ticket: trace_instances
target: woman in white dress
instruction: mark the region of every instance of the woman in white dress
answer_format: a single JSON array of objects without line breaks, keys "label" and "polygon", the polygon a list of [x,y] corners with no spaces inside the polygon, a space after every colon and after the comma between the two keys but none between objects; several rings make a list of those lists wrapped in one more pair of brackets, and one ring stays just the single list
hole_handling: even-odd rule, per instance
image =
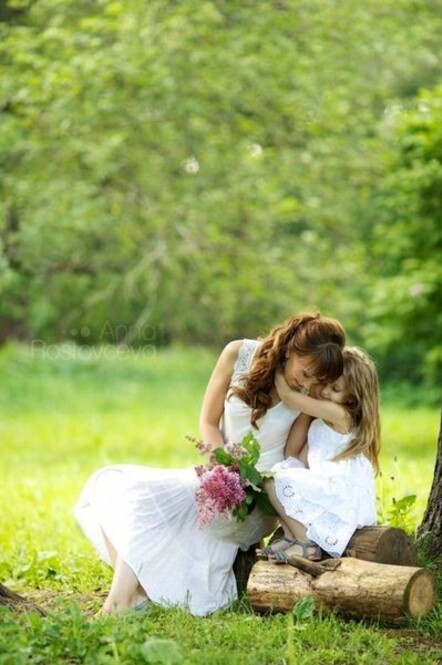
[{"label": "woman in white dress", "polygon": [[[282,374],[278,374],[275,382],[282,401],[288,406],[304,411],[293,428],[286,450],[287,458],[273,468],[275,476],[266,486],[271,501],[279,514],[285,535],[260,551],[261,557],[286,562],[289,555],[303,556],[313,560],[320,560],[323,550],[333,557],[341,556],[356,529],[376,524],[375,474],[378,470],[378,459],[380,444],[379,394],[377,373],[373,361],[361,350],[356,347],[344,348],[344,373],[339,379],[318,389],[316,398],[292,391]],[[306,442],[306,427],[312,419],[304,414],[315,417],[309,428]]]},{"label": "woman in white dress", "polygon": [[[115,568],[112,585],[100,613],[114,613],[138,606],[147,599],[165,605],[181,605],[196,615],[204,615],[219,609],[235,599],[237,594],[235,577],[232,568],[239,547],[245,549],[273,531],[276,522],[255,509],[242,525],[232,521],[215,528],[198,526],[198,514],[195,493],[199,481],[194,469],[161,469],[132,465],[117,465],[101,469],[91,476],[81,493],[75,512],[79,524],[102,558]],[[201,439],[213,449],[228,443],[238,443],[251,429],[259,442],[261,450],[257,468],[265,471],[284,458],[284,451],[299,410],[281,402],[274,384],[275,372],[279,369],[292,390],[307,390],[314,381],[336,380],[342,372],[345,335],[340,323],[316,313],[297,314],[271,331],[263,340],[240,340],[229,343],[222,352],[209,381],[204,398],[200,418]]]}]

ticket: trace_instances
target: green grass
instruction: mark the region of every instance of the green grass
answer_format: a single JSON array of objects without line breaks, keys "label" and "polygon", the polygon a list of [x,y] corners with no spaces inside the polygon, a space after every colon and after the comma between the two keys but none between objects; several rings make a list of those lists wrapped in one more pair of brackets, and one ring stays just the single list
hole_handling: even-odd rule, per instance
[{"label": "green grass", "polygon": [[[198,410],[216,356],[205,349],[173,349],[121,355],[109,348],[80,351],[68,346],[47,348],[45,355],[25,346],[11,345],[0,352],[1,463],[0,472],[0,580],[49,607],[49,615],[43,619],[34,614],[15,615],[6,610],[0,610],[0,664],[43,663],[136,663],[151,662],[267,664],[359,663],[428,664],[442,662],[442,648],[438,637],[442,627],[441,604],[423,621],[410,623],[406,631],[346,621],[336,617],[256,616],[243,600],[230,609],[201,620],[174,609],[154,608],[144,615],[130,613],[117,619],[91,620],[112,577],[109,569],[100,563],[75,524],[71,511],[82,486],[90,472],[107,463],[131,462],[169,467],[193,464],[199,457],[185,435],[197,435]],[[382,476],[378,479],[379,517],[382,522],[398,523],[412,533],[421,520],[432,481],[440,410],[422,392],[389,386],[385,389],[382,410],[383,429]],[[411,494],[418,498],[401,514],[393,503]]]}]

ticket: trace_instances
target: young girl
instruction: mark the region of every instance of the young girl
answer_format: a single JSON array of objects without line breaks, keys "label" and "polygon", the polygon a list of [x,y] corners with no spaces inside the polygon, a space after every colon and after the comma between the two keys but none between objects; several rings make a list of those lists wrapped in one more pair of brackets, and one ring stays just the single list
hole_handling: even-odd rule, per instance
[{"label": "young girl", "polygon": [[[186,606],[193,614],[202,615],[218,610],[236,597],[236,581],[232,568],[239,546],[245,549],[274,530],[276,521],[255,509],[242,525],[232,520],[221,533],[209,528],[199,528],[195,494],[199,481],[194,469],[158,469],[137,465],[117,465],[98,470],[88,481],[76,506],[76,519],[103,559],[114,567],[114,575],[110,591],[102,609],[103,613],[119,612],[138,605],[147,598],[161,604]],[[297,314],[270,331],[263,340],[240,340],[229,343],[222,352],[207,386],[200,417],[200,430],[204,442],[214,448],[229,442],[239,442],[251,429],[262,446],[257,466],[261,470],[268,470],[276,463],[284,459],[284,451],[299,410],[281,402],[274,384],[275,372],[281,370],[285,381],[296,390],[308,389],[315,380],[334,381],[341,375],[343,365],[342,350],[345,338],[343,329],[339,322],[316,313]]]},{"label": "young girl", "polygon": [[[378,470],[378,457],[380,446],[379,392],[376,368],[371,359],[361,350],[355,347],[344,348],[344,373],[337,381],[318,387],[315,398],[292,391],[280,373],[276,378],[276,386],[281,399],[287,404],[304,412],[294,425],[291,439],[286,449],[287,459],[274,467],[275,479],[268,482],[267,490],[280,519],[285,536],[259,551],[261,557],[283,562],[292,554],[315,560],[321,559],[321,549],[334,557],[342,555],[352,535],[357,528],[376,524],[375,491],[374,477]],[[312,423],[310,415],[316,418]]]}]

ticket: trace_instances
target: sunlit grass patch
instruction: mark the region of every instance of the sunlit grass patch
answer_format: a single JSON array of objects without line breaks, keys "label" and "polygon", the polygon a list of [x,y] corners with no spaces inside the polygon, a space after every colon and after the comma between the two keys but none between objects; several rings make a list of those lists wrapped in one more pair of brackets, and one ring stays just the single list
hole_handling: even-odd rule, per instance
[{"label": "sunlit grass patch", "polygon": [[[433,650],[418,653],[420,660],[392,634],[384,635],[377,626],[313,614],[300,620],[291,615],[255,615],[245,601],[207,618],[196,618],[178,610],[153,607],[143,616],[134,613],[98,621],[91,619],[111,581],[111,570],[101,563],[73,520],[73,506],[89,473],[105,464],[127,462],[178,468],[199,461],[199,456],[185,435],[198,435],[198,413],[205,386],[215,360],[215,354],[203,349],[169,349],[145,356],[107,357],[104,352],[88,359],[70,347],[63,357],[38,355],[25,346],[9,346],[0,353],[0,389],[2,457],[0,471],[0,580],[35,598],[51,596],[47,618],[25,615],[17,617],[6,610],[0,610],[0,664],[18,665],[30,662],[30,658],[42,663],[148,663],[156,648],[183,663],[289,664],[350,663],[435,663]],[[393,397],[382,405],[383,434],[382,475],[377,482],[380,521],[389,522],[394,503],[409,495],[417,495],[402,524],[412,533],[420,522],[433,477],[439,410],[426,404],[410,406]],[[430,617],[412,627],[432,640],[441,627],[439,605]]]}]

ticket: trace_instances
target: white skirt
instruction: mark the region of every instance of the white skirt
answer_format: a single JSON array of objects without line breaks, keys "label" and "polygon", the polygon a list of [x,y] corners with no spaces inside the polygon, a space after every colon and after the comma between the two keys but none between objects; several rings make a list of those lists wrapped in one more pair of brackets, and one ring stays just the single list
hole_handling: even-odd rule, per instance
[{"label": "white skirt", "polygon": [[205,615],[225,606],[237,597],[236,581],[232,568],[239,547],[245,549],[275,529],[275,520],[264,516],[256,510],[242,523],[221,521],[203,528],[199,528],[195,491],[199,482],[193,467],[188,469],[162,469],[133,465],[107,466],[93,474],[86,483],[75,509],[76,519],[86,535],[104,561],[111,563],[104,539],[103,532],[121,557],[131,568],[150,599],[163,605],[178,605],[186,608],[194,615]]},{"label": "white skirt", "polygon": [[336,557],[341,556],[356,529],[376,524],[376,497],[373,470],[367,459],[362,455],[337,462],[323,461],[315,463],[312,468],[306,468],[291,459],[274,466],[276,493],[288,516],[302,523],[306,528],[307,537],[314,541],[331,556]]}]

